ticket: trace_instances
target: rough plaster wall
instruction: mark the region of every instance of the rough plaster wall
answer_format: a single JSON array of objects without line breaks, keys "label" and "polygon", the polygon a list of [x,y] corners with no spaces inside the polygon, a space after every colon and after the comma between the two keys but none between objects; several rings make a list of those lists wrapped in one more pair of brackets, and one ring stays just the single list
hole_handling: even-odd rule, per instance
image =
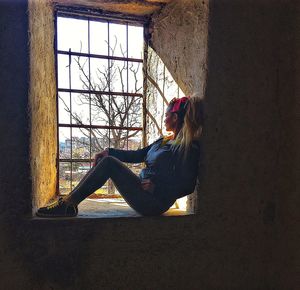
[{"label": "rough plaster wall", "polygon": [[[240,266],[254,275],[262,288],[275,287],[282,290],[288,284],[292,290],[294,285],[300,285],[296,282],[299,251],[295,245],[299,244],[299,229],[295,227],[299,219],[299,202],[296,173],[296,154],[299,120],[296,116],[296,98],[295,87],[298,76],[295,63],[298,58],[295,44],[300,40],[296,36],[299,32],[298,5],[292,1],[234,1],[209,1],[207,88],[205,92],[206,116],[205,134],[203,135],[205,176],[200,185],[197,211],[201,218],[211,220],[224,227],[218,230],[221,237],[226,229],[229,236],[223,240],[224,249],[236,251],[235,258],[229,258],[232,268]],[[194,32],[201,33],[201,30],[183,26],[186,21],[185,13],[189,13],[190,19],[199,13],[189,9],[192,4],[201,6],[201,1],[179,1],[166,7],[163,12],[153,19],[152,45],[185,92],[201,85],[201,72],[206,75],[202,60],[205,54],[197,52],[195,42],[200,41],[201,36],[195,37]],[[284,246],[287,241],[282,237],[288,233],[290,238],[288,245]],[[240,281],[246,281],[245,272],[241,271]],[[280,260],[285,262],[285,271],[281,270]],[[187,54],[184,50],[186,43],[190,48]],[[250,257],[249,253],[254,253],[258,256]],[[181,25],[174,29],[174,23]]]},{"label": "rough plaster wall", "polygon": [[151,14],[158,10],[160,10],[164,4],[172,0],[153,1],[141,0],[137,1],[123,0],[51,0],[55,3],[66,5],[78,5],[86,7],[96,8],[101,9],[105,11],[120,12],[120,13],[136,15],[142,16],[146,16]]},{"label": "rough plaster wall", "polygon": [[[10,2],[0,1],[0,57],[1,61],[0,78],[0,150],[1,154],[0,167],[0,220],[13,218],[17,216],[21,216],[31,210],[30,200],[31,186],[29,171],[29,131],[27,107],[28,103],[28,82],[29,78],[28,67],[29,60],[28,56],[27,43],[28,20],[26,12],[27,6],[26,2],[22,2],[17,5],[12,5]],[[16,200],[20,201],[16,205]]]},{"label": "rough plaster wall", "polygon": [[206,74],[207,38],[208,1],[190,0],[183,0],[181,1],[174,1],[165,7],[162,11],[153,17],[152,22],[152,32],[151,45],[157,53],[164,61],[165,64],[184,93],[187,95],[198,92],[203,97]]},{"label": "rough plaster wall", "polygon": [[299,18],[297,1],[218,1],[210,1],[210,12],[208,50],[208,66],[206,99],[207,117],[204,141],[205,152],[206,176],[200,188],[199,211],[204,216],[217,216],[223,221],[233,219],[228,230],[231,234],[231,242],[239,244],[237,257],[242,261],[251,261],[250,253],[260,254],[256,262],[256,267],[251,270],[259,277],[262,272],[266,288],[285,289],[298,289],[299,283],[299,229],[295,225],[299,219],[299,192],[296,198],[296,150],[299,138],[299,121],[296,117],[296,100],[300,97],[295,89],[300,77],[295,61],[299,59]]},{"label": "rough plaster wall", "polygon": [[56,161],[57,147],[56,98],[56,94],[54,58],[54,14],[52,6],[49,1],[41,0],[30,0],[29,5],[30,56],[30,99],[31,121],[31,160],[33,193],[33,209],[45,204],[56,193]]},{"label": "rough plaster wall", "polygon": [[[225,1],[217,0],[210,3],[209,63],[208,68],[207,101],[206,160],[208,168],[200,202],[200,214],[191,216],[166,218],[84,219],[31,220],[24,217],[31,205],[30,194],[29,141],[27,109],[28,72],[27,3],[0,2],[0,55],[7,70],[0,70],[1,97],[0,102],[1,151],[6,153],[0,163],[1,200],[0,229],[0,258],[1,289],[161,289],[256,289],[297,290],[299,285],[296,271],[299,264],[299,205],[299,198],[295,186],[297,182],[295,168],[298,130],[296,101],[299,93],[298,80],[300,73],[297,67],[299,63],[299,21],[295,3],[288,1],[279,2],[273,7],[273,1]],[[277,155],[280,161],[269,164]],[[284,173],[284,177],[277,183],[278,176]]]},{"label": "rough plaster wall", "polygon": [[[278,232],[280,239],[280,243],[277,243],[275,250],[279,254],[278,265],[280,268],[280,284],[283,289],[299,289],[300,281],[300,186],[300,93],[300,7],[299,3],[293,6],[288,7],[281,11],[281,27],[282,36],[279,43],[278,48],[279,53],[277,70],[278,74],[277,96],[278,112],[281,121],[280,134],[281,143],[278,158],[279,182],[278,186],[280,190],[278,198]],[[286,81],[287,76],[291,81]]]}]

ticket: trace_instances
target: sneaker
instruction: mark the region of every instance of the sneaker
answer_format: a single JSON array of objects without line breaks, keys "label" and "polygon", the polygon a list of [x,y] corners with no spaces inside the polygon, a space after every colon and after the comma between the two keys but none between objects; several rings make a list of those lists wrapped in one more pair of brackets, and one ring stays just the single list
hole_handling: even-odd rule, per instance
[{"label": "sneaker", "polygon": [[77,206],[72,205],[68,205],[63,199],[61,196],[58,200],[49,205],[45,207],[39,208],[36,214],[39,217],[73,217],[77,216],[78,212],[78,210]]}]

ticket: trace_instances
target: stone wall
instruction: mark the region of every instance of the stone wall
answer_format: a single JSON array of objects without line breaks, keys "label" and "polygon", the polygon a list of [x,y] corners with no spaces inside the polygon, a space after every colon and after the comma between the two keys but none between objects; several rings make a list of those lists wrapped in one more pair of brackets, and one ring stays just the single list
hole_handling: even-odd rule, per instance
[{"label": "stone wall", "polygon": [[54,50],[54,15],[53,6],[50,1],[40,0],[30,0],[29,5],[30,65],[30,92],[29,96],[30,100],[31,132],[31,159],[32,181],[33,211],[48,202],[50,198],[54,196],[56,192],[57,174],[56,166],[57,142],[57,128],[56,95],[55,65]]}]

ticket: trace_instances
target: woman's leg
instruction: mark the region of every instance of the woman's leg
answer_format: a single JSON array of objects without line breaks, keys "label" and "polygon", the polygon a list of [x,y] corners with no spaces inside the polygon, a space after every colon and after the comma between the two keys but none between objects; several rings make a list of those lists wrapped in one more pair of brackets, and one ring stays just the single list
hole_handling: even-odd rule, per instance
[{"label": "woman's leg", "polygon": [[126,166],[119,160],[111,156],[107,156],[102,159],[96,166],[92,168],[84,178],[84,180],[80,182],[66,198],[65,201],[73,205],[77,205],[96,190],[104,185],[107,180],[111,178],[120,193],[129,205],[138,212],[144,215],[153,215],[160,214],[167,210],[168,206],[165,205],[151,194],[142,188],[140,179]]}]

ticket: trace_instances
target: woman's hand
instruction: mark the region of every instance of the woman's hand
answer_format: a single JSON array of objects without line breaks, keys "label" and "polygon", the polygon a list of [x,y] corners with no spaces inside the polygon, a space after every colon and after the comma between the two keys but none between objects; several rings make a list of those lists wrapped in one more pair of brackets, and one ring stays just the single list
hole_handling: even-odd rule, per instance
[{"label": "woman's hand", "polygon": [[155,184],[149,179],[143,179],[141,182],[142,188],[146,191],[151,192],[149,193],[153,193],[155,188]]},{"label": "woman's hand", "polygon": [[108,149],[105,149],[105,150],[101,152],[96,154],[94,158],[93,167],[96,166],[97,163],[104,157],[108,156]]}]

